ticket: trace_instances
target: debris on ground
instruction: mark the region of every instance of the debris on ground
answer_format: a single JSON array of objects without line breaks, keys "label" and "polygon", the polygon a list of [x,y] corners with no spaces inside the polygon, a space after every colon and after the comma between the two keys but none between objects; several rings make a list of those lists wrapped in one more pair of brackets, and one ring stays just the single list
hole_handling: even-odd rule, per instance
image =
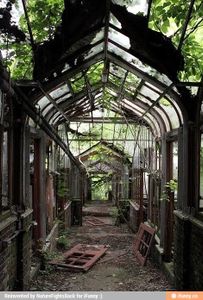
[{"label": "debris on ground", "polygon": [[62,259],[53,260],[49,263],[52,265],[65,268],[72,271],[87,271],[104,255],[108,248],[104,245],[92,245],[78,244],[72,248],[68,251],[64,253]]},{"label": "debris on ground", "polygon": [[[104,222],[109,225],[93,226],[85,222],[86,215],[84,218],[83,226],[79,227],[79,226],[72,227],[67,234],[67,238],[69,245],[69,250],[77,244],[100,245],[109,245],[106,249],[105,256],[101,257],[99,261],[87,272],[80,272],[76,274],[74,271],[65,269],[59,269],[52,266],[48,265],[46,271],[41,271],[37,278],[32,282],[31,291],[105,291],[164,291],[174,289],[163,274],[149,259],[146,266],[142,267],[138,262],[134,255],[132,246],[135,239],[135,234],[130,231],[125,223],[115,227],[112,222],[112,218],[107,216],[103,217]],[[86,207],[86,214],[87,213],[88,207]],[[102,220],[101,216],[98,217]]]}]

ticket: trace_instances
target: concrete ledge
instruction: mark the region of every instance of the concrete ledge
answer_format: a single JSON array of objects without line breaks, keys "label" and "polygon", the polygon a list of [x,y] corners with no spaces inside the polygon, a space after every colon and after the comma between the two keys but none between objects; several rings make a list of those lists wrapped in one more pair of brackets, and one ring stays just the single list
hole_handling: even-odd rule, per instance
[{"label": "concrete ledge", "polygon": [[162,269],[166,277],[173,286],[174,286],[175,282],[174,267],[174,263],[172,262],[168,263],[164,262],[162,266]]},{"label": "concrete ledge", "polygon": [[175,216],[184,221],[187,221],[189,219],[189,215],[185,213],[183,213],[183,212],[179,210],[175,210],[174,213]]},{"label": "concrete ledge", "polygon": [[193,225],[194,225],[200,229],[203,230],[203,222],[200,220],[194,217],[189,217],[189,219]]},{"label": "concrete ledge", "polygon": [[17,216],[10,216],[10,217],[1,222],[0,223],[0,232],[7,228],[9,226],[13,223],[17,221]]},{"label": "concrete ledge", "polygon": [[183,211],[176,210],[175,212],[174,210],[174,215],[180,219],[184,221],[189,221],[194,225],[198,227],[199,229],[203,230],[203,221],[202,221],[199,219],[195,217],[188,214],[181,212]]},{"label": "concrete ledge", "polygon": [[29,209],[26,209],[24,213],[21,214],[21,218],[25,218],[29,216],[29,215],[33,213],[33,209],[27,208]]},{"label": "concrete ledge", "polygon": [[155,242],[150,252],[150,260],[152,261],[161,268],[162,267],[163,259],[162,260],[163,252],[163,248],[161,248],[159,244],[155,244]]},{"label": "concrete ledge", "polygon": [[53,227],[51,231],[47,237],[46,239],[46,243],[43,248],[43,251],[47,251],[48,250],[53,251],[56,247],[57,242],[56,239],[58,236],[59,223],[57,222]]}]

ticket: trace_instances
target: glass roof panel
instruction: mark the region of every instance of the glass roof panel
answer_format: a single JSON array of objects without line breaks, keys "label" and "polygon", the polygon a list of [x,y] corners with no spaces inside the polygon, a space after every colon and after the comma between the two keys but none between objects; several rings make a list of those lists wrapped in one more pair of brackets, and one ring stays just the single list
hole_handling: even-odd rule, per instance
[{"label": "glass roof panel", "polygon": [[56,98],[58,98],[64,95],[64,94],[69,92],[69,89],[67,84],[64,84],[61,86],[49,93],[51,97],[55,99]]},{"label": "glass roof panel", "polygon": [[[159,105],[155,106],[154,105],[153,109],[158,112],[158,113],[162,119],[166,127],[166,131],[170,131],[172,129],[171,126],[170,120],[168,118],[164,111],[160,109]],[[150,113],[149,111],[148,115]]]},{"label": "glass roof panel", "polygon": [[67,94],[63,96],[56,100],[57,105],[58,104],[61,103],[66,100],[67,100],[72,97],[72,94],[71,93],[67,93]]},{"label": "glass roof panel", "polygon": [[160,94],[163,92],[155,86],[148,82],[143,83],[146,85],[144,86],[146,86],[153,90],[159,94]]},{"label": "glass roof panel", "polygon": [[167,99],[169,99],[171,103],[172,103],[175,110],[179,119],[180,125],[183,124],[183,115],[181,110],[176,101],[174,101],[171,97],[167,96]]},{"label": "glass roof panel", "polygon": [[122,50],[124,49],[119,48],[119,45],[115,45],[110,42],[109,43],[109,48],[108,48],[110,52],[114,53],[119,56],[123,59],[130,63],[130,64],[151,75],[157,74],[158,72],[150,67],[146,65],[145,65],[138,59],[134,56],[128,53],[126,48],[126,51]]},{"label": "glass roof panel", "polygon": [[110,67],[109,69],[110,73],[111,73],[115,76],[120,79],[124,78],[125,74],[126,74],[126,70],[125,70],[119,66],[113,63],[110,63]]},{"label": "glass roof panel", "polygon": [[136,99],[140,100],[142,102],[150,106],[152,105],[152,101],[147,98],[148,97],[141,94],[138,94],[136,97]]},{"label": "glass roof panel", "polygon": [[121,83],[121,79],[120,79],[117,77],[111,74],[109,74],[109,81],[111,82],[118,87],[120,87]]},{"label": "glass roof panel", "polygon": [[110,27],[109,32],[109,39],[114,41],[124,47],[128,49],[130,48],[130,42],[129,38],[121,33]]},{"label": "glass roof panel", "polygon": [[[136,14],[140,14],[139,13],[146,16],[148,11],[148,5],[149,1],[145,0],[133,0],[129,6],[128,6],[127,10],[132,13]],[[120,0],[115,0],[118,1]]]},{"label": "glass roof panel", "polygon": [[102,40],[102,42],[95,46],[91,48],[91,49],[85,57],[85,59],[88,59],[97,54],[103,51],[104,47],[104,43]]},{"label": "glass roof panel", "polygon": [[[127,107],[139,117],[143,117],[142,116],[145,111],[144,109],[134,104],[132,107],[132,103],[129,100],[125,99],[123,101],[123,105]],[[161,134],[160,129],[160,125],[157,120],[150,114],[148,114],[144,116],[144,118],[149,124],[149,125],[155,129],[156,127],[156,134],[159,134],[159,137]]]},{"label": "glass roof panel", "polygon": [[35,105],[36,107],[40,107],[41,111],[48,103],[50,103],[49,99],[45,96],[41,98]]},{"label": "glass roof panel", "polygon": [[156,100],[159,96],[159,94],[149,88],[144,85],[143,85],[140,90],[141,93],[152,100],[156,101]]},{"label": "glass roof panel", "polygon": [[46,116],[47,113],[54,108],[53,104],[51,102],[50,104],[45,107],[47,108],[44,108],[43,112],[42,110],[42,115],[45,116]]},{"label": "glass roof panel", "polygon": [[180,108],[176,102],[176,101],[173,100],[169,97],[167,98],[171,99],[172,102],[175,109],[176,109],[178,116],[180,120],[180,122],[179,120],[180,124],[183,124],[183,115],[180,109]]},{"label": "glass roof panel", "polygon": [[121,29],[122,28],[121,24],[111,12],[110,14],[110,24],[112,24],[118,28]]},{"label": "glass roof panel", "polygon": [[[142,116],[142,114],[147,110],[143,108],[141,108],[143,107],[139,105],[139,101],[132,101],[125,99],[124,98],[121,102],[121,107],[127,103],[128,103],[128,109],[132,111],[132,112],[136,114],[134,115]],[[151,102],[146,99],[146,101],[141,101],[147,103],[147,101],[150,106],[151,104]],[[151,118],[147,116],[147,118],[151,120]],[[139,115],[136,113],[139,112]],[[158,121],[155,122],[158,124]],[[118,103],[116,102],[115,102],[116,104]],[[162,113],[163,115],[163,112]],[[160,117],[161,119],[161,116]]]},{"label": "glass roof panel", "polygon": [[96,35],[94,39],[92,40],[91,44],[93,44],[93,45],[99,41],[104,39],[104,26]]},{"label": "glass roof panel", "polygon": [[[60,112],[56,112],[50,119],[49,122],[52,123],[53,123],[53,120],[55,124],[59,118],[61,117],[61,113]],[[57,118],[58,116],[58,119]]]},{"label": "glass roof panel", "polygon": [[167,99],[163,98],[159,101],[159,104],[165,111],[169,118],[173,129],[178,128],[180,125],[179,119],[176,111],[173,106]]},{"label": "glass roof panel", "polygon": [[142,80],[135,75],[131,73],[129,73],[126,79],[124,86],[124,90],[125,90],[131,94],[134,94],[137,88],[141,81]]}]

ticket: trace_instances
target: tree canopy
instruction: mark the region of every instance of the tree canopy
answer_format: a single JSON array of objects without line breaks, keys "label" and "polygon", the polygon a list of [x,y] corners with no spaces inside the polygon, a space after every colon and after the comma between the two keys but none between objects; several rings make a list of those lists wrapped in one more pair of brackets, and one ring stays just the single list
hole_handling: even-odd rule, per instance
[{"label": "tree canopy", "polygon": [[[179,72],[179,79],[187,81],[200,81],[203,70],[203,42],[201,37],[203,33],[203,2],[199,0],[194,1],[192,8],[190,1],[178,0],[153,0],[150,9],[148,26],[154,30],[161,32],[172,39],[172,41],[177,48],[180,47],[185,60],[185,66],[183,71]],[[4,33],[1,37],[1,49],[7,50],[6,57],[6,62],[11,71],[12,79],[32,79],[33,63],[33,48],[53,38],[57,28],[60,28],[62,13],[64,9],[64,0],[30,0],[26,1],[27,11],[35,45],[31,45],[31,42],[26,19],[24,13],[21,15],[18,26],[13,25],[16,32],[14,34],[10,31],[0,27],[1,33]],[[14,5],[19,9],[20,1],[5,1],[5,8],[12,15],[11,7]],[[130,6],[139,4],[138,0],[114,0],[115,3]],[[184,36],[182,36],[184,26],[188,17],[188,23]],[[191,7],[191,15],[187,14]]]}]

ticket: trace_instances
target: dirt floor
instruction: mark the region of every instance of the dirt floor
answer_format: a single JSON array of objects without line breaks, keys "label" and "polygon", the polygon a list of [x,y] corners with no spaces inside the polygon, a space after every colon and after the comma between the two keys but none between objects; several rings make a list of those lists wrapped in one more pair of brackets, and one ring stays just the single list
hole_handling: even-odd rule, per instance
[{"label": "dirt floor", "polygon": [[[73,227],[66,233],[69,249],[79,243],[94,245],[107,245],[107,251],[103,257],[86,273],[80,272],[76,273],[68,270],[52,266],[47,264],[45,270],[40,272],[37,278],[32,282],[31,291],[158,291],[171,290],[172,286],[168,282],[163,274],[148,260],[145,267],[140,266],[132,252],[132,245],[135,235],[131,233],[125,225],[119,226],[114,225],[115,220],[110,217],[97,217],[97,219],[105,223],[99,226],[92,226],[91,217],[87,212],[83,219],[83,227]],[[48,253],[50,259],[56,255],[60,257],[62,253],[59,250],[58,253]]]}]

